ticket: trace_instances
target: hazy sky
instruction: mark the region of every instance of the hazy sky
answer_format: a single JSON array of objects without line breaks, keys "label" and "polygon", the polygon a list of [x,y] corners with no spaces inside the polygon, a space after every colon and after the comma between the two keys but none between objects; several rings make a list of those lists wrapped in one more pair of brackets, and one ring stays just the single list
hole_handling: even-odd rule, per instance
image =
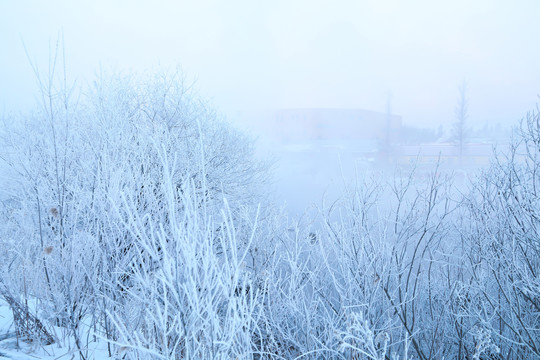
[{"label": "hazy sky", "polygon": [[220,1],[216,0],[174,1],[170,0],[18,1],[0,0],[0,105],[5,111],[22,109],[31,104],[36,93],[35,82],[23,47],[24,43],[33,61],[45,69],[48,64],[49,45],[55,43],[58,33],[63,31],[69,73],[74,81],[85,82],[102,68],[124,70],[141,70],[180,65],[189,78],[196,78],[198,88],[225,112],[233,113],[235,109],[298,107],[351,107],[385,111],[388,93],[392,94],[392,107],[408,124],[426,125],[451,124],[458,93],[458,85],[465,78],[469,81],[470,119],[478,123],[515,121],[534,107],[540,93],[540,1],[435,0],[284,1]]}]

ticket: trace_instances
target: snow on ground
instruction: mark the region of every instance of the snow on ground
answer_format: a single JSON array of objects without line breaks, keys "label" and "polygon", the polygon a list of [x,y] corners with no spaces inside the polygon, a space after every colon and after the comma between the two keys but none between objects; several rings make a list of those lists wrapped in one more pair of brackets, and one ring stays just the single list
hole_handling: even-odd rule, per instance
[{"label": "snow on ground", "polygon": [[[58,339],[63,337],[62,333],[65,329],[59,328],[48,329],[53,332],[57,341],[53,344],[46,346],[38,344],[28,343],[20,339],[17,341],[15,330],[13,323],[13,316],[11,310],[8,305],[4,300],[0,300],[0,360],[4,360],[8,359],[15,360],[28,360],[32,359],[53,360],[58,360],[79,359],[76,347],[73,341],[62,341]],[[88,333],[82,338],[90,340],[85,355],[87,359],[99,360],[108,359],[118,359],[121,357],[115,356],[109,357],[107,347],[107,343],[99,338],[94,343],[92,334]]]}]

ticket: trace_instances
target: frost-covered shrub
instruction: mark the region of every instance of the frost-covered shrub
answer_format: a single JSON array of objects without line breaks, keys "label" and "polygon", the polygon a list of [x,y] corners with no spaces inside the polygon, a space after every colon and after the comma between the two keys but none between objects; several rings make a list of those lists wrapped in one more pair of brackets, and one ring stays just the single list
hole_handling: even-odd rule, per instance
[{"label": "frost-covered shrub", "polygon": [[[174,73],[151,78],[117,76],[101,79],[88,89],[69,90],[64,86],[55,87],[54,74],[42,89],[42,105],[34,113],[7,119],[2,138],[3,200],[2,205],[1,250],[7,260],[2,262],[3,280],[16,292],[40,299],[42,317],[66,329],[66,334],[74,337],[81,349],[80,328],[82,322],[93,324],[94,330],[114,340],[117,334],[107,313],[115,313],[125,307],[137,282],[134,277],[148,255],[139,243],[144,236],[154,236],[158,224],[164,224],[162,236],[174,237],[170,211],[172,198],[164,194],[164,180],[176,195],[189,187],[192,218],[204,215],[214,220],[204,223],[208,228],[200,229],[217,252],[224,256],[228,250],[221,241],[229,235],[220,218],[224,197],[228,202],[228,219],[235,222],[235,251],[246,251],[252,234],[257,205],[263,203],[261,213],[265,214],[264,201],[265,165],[254,161],[251,141],[219,119],[218,115],[200,99],[178,74]],[[138,233],[123,225],[139,218]],[[174,171],[164,178],[164,164],[174,164]],[[187,202],[175,204],[177,212],[185,212]]]},{"label": "frost-covered shrub", "polygon": [[[466,209],[466,215],[469,219],[466,253],[470,254],[467,260],[467,272],[471,286],[480,296],[480,304],[469,315],[482,329],[480,339],[489,338],[489,346],[497,348],[503,358],[540,358],[540,229],[537,224],[540,214],[540,113],[534,112],[529,114],[518,130],[510,151],[503,153],[493,160],[491,167],[479,176],[464,202]],[[476,344],[476,349],[470,351],[476,354],[480,353]]]},{"label": "frost-covered shrub", "polygon": [[[230,212],[225,202],[221,217],[216,219],[212,214],[200,209],[193,180],[179,185],[173,179],[176,167],[174,162],[169,165],[166,159],[162,158],[163,172],[159,186],[159,192],[163,197],[162,205],[155,204],[157,213],[164,213],[163,218],[155,218],[151,213],[141,214],[137,211],[138,201],[137,195],[126,192],[117,209],[125,220],[123,225],[132,236],[132,243],[137,259],[131,263],[131,274],[130,287],[125,292],[124,306],[108,314],[120,335],[118,341],[128,349],[127,353],[130,358],[214,358],[218,359],[249,358],[256,349],[252,348],[252,336],[256,332],[264,295],[254,285],[245,261],[253,241],[252,235],[245,246],[240,247]],[[223,230],[216,236],[215,232],[216,224]]]}]

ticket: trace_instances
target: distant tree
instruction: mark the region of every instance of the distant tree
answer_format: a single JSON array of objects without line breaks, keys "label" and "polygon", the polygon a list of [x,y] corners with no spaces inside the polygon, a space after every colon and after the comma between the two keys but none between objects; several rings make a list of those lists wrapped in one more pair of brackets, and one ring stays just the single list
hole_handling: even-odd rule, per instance
[{"label": "distant tree", "polygon": [[392,92],[388,92],[387,94],[386,113],[386,117],[385,136],[384,141],[383,150],[388,161],[391,151],[391,135],[392,113],[392,100],[393,96]]},{"label": "distant tree", "polygon": [[468,86],[466,80],[464,80],[459,87],[459,95],[457,104],[454,113],[456,121],[454,123],[452,129],[452,138],[454,142],[459,148],[459,160],[461,165],[463,155],[463,151],[465,143],[467,139],[467,120],[469,116],[468,111],[469,102],[467,96],[467,90]]}]

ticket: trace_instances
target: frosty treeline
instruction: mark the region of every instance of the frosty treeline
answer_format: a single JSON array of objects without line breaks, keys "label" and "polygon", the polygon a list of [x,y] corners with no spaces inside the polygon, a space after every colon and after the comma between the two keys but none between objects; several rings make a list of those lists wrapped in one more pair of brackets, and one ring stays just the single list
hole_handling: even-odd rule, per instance
[{"label": "frosty treeline", "polygon": [[18,338],[45,346],[52,342],[71,348],[79,359],[92,359],[92,343],[106,343],[110,357],[136,359],[540,359],[540,117],[537,112],[527,115],[510,150],[494,156],[491,167],[471,181],[466,191],[457,191],[450,176],[436,168],[418,181],[414,168],[397,173],[388,180],[357,179],[336,202],[326,203],[299,220],[290,220],[268,201],[268,165],[254,160],[252,141],[226,124],[176,72],[152,76],[104,76],[89,87],[71,89],[51,71],[41,84],[41,107],[31,114],[5,117],[0,150],[4,198],[0,209],[1,293],[13,310]]}]

